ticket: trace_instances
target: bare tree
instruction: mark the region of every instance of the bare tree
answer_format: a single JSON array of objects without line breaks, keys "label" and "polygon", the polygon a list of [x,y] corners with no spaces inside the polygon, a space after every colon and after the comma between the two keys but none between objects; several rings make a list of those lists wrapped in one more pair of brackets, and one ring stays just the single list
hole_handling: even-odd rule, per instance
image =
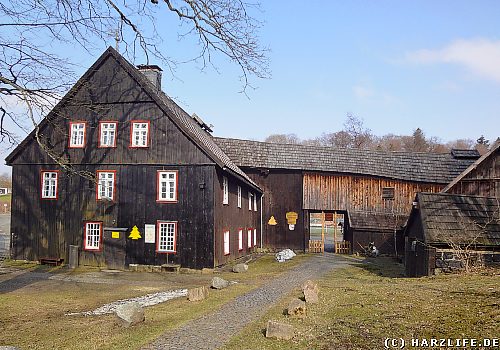
[{"label": "bare tree", "polygon": [[301,142],[297,135],[295,134],[272,134],[265,139],[265,142],[273,143],[286,144],[300,144]]},{"label": "bare tree", "polygon": [[45,1],[31,0],[4,0],[0,5],[0,142],[13,146],[19,142],[19,134],[16,129],[27,131],[35,128],[37,141],[43,146],[37,130],[39,121],[55,104],[74,82],[76,66],[65,56],[60,53],[64,47],[73,50],[78,49],[91,54],[107,45],[107,41],[114,36],[122,54],[132,61],[144,56],[147,64],[153,56],[173,72],[179,62],[172,57],[166,56],[161,48],[162,33],[157,30],[157,20],[165,21],[166,16],[174,16],[185,29],[179,33],[179,38],[196,38],[200,51],[192,60],[202,61],[202,69],[212,64],[214,56],[224,56],[240,67],[243,91],[250,85],[250,77],[264,78],[269,76],[267,50],[260,45],[257,34],[261,24],[251,13],[259,10],[259,5],[236,0],[123,0],[119,2],[115,0],[49,0]]}]

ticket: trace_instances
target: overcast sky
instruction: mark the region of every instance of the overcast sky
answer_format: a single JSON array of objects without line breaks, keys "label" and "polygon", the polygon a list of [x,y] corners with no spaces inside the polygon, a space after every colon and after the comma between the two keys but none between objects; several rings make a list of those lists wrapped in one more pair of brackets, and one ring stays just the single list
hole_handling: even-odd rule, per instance
[{"label": "overcast sky", "polygon": [[[362,118],[375,135],[391,133],[409,135],[419,126],[427,136],[436,136],[445,141],[461,138],[477,139],[482,134],[491,141],[499,137],[500,105],[500,1],[350,1],[263,1],[260,17],[265,23],[260,33],[261,42],[270,48],[272,79],[254,80],[255,90],[248,90],[248,98],[239,92],[241,88],[237,67],[221,58],[216,61],[219,73],[210,68],[201,73],[197,64],[190,63],[179,66],[174,79],[166,69],[163,78],[163,90],[175,99],[190,114],[195,112],[207,122],[215,125],[214,134],[218,136],[260,140],[273,133],[294,133],[303,139],[342,129],[347,112]],[[191,43],[180,43],[171,35],[166,37],[164,50],[174,57],[187,57],[193,49]],[[100,56],[79,52],[78,59],[82,73]],[[177,27],[165,19],[162,31],[175,34]]]}]

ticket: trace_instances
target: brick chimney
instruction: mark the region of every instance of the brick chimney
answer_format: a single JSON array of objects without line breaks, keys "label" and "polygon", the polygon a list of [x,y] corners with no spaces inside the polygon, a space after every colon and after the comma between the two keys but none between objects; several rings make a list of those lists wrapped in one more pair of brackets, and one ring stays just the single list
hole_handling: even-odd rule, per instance
[{"label": "brick chimney", "polygon": [[155,65],[138,65],[137,67],[141,73],[145,75],[147,79],[151,82],[156,89],[157,92],[161,91],[161,80],[162,70],[159,66]]}]

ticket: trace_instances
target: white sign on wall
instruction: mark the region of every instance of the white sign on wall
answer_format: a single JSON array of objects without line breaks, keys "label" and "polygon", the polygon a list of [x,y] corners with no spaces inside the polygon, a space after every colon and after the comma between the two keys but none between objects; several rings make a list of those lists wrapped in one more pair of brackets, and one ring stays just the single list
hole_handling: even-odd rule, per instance
[{"label": "white sign on wall", "polygon": [[155,230],[156,226],[153,224],[145,224],[145,243],[155,243]]}]

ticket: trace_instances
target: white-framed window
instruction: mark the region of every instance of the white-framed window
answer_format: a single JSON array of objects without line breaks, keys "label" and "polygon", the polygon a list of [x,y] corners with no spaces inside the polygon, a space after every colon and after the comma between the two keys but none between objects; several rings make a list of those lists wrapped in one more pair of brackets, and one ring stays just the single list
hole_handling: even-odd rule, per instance
[{"label": "white-framed window", "polygon": [[247,232],[247,247],[250,248],[252,247],[252,230],[250,227]]},{"label": "white-framed window", "polygon": [[86,123],[84,122],[70,122],[69,148],[83,148],[85,143]]},{"label": "white-framed window", "polygon": [[100,122],[99,125],[99,129],[100,133],[99,138],[99,147],[116,147],[116,138],[117,126],[117,122],[111,122],[108,121],[104,122]]},{"label": "white-framed window", "polygon": [[116,171],[111,171],[108,170],[104,171],[97,171],[97,200],[104,200],[102,199],[114,200],[115,196],[115,177]]},{"label": "white-framed window", "polygon": [[85,223],[84,246],[84,250],[89,250],[100,251],[100,244],[102,237],[102,222],[87,222]]},{"label": "white-framed window", "polygon": [[229,255],[230,253],[230,236],[229,231],[225,231],[224,234],[223,238],[224,248],[224,255]]},{"label": "white-framed window", "polygon": [[253,201],[254,207],[254,211],[257,211],[257,195],[253,194]]},{"label": "white-framed window", "polygon": [[238,232],[238,247],[239,251],[243,250],[243,229],[239,229]]},{"label": "white-framed window", "polygon": [[250,212],[252,209],[252,193],[250,192],[248,192],[248,208]]},{"label": "white-framed window", "polygon": [[241,186],[238,185],[237,188],[237,207],[240,208],[242,207],[242,191]]},{"label": "white-framed window", "polygon": [[177,193],[178,175],[178,171],[157,171],[157,202],[177,202]]},{"label": "white-framed window", "polygon": [[41,171],[41,199],[57,199],[58,191],[58,171]]},{"label": "white-framed window", "polygon": [[229,201],[229,189],[228,178],[224,176],[223,179],[223,204],[227,205]]},{"label": "white-framed window", "polygon": [[257,230],[255,227],[253,230],[253,245],[254,247],[257,243]]},{"label": "white-framed window", "polygon": [[132,121],[131,126],[130,147],[134,148],[149,147],[149,121]]},{"label": "white-framed window", "polygon": [[177,222],[173,221],[157,221],[157,252],[162,253],[175,253],[176,251]]}]

